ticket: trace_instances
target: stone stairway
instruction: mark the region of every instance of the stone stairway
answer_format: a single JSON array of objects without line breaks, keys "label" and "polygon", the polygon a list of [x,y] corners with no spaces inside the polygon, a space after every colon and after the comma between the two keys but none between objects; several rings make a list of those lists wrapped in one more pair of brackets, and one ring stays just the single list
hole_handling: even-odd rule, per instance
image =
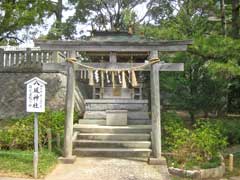
[{"label": "stone stairway", "polygon": [[82,124],[76,124],[74,127],[74,131],[77,135],[73,142],[73,154],[80,156],[100,156],[107,157],[105,156],[116,157],[149,157],[151,150],[151,140],[150,136],[151,130],[151,125],[140,125],[118,126],[109,126]]},{"label": "stone stairway", "polygon": [[[80,156],[98,156],[127,157],[125,156],[134,157],[149,157],[151,150],[151,122],[149,118],[148,109],[148,100],[116,99],[93,99],[89,100],[85,100],[85,111],[84,118],[79,120],[79,123],[74,125],[74,134],[75,134],[73,142],[73,154]],[[125,116],[127,123],[120,127],[118,123],[116,127],[115,124],[107,125],[106,118],[108,112],[113,110],[114,111],[127,112],[126,116]],[[122,120],[119,115],[114,116],[113,121],[118,122]]]}]

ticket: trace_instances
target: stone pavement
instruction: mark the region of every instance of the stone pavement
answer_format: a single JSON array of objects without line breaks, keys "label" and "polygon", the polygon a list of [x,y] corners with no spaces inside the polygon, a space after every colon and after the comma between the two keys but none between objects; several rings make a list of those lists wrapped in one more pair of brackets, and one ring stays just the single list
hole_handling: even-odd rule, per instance
[{"label": "stone pavement", "polygon": [[238,177],[231,177],[230,180],[240,180],[240,176]]},{"label": "stone pavement", "polygon": [[77,159],[77,161],[73,164],[59,164],[52,173],[47,176],[44,180],[109,180],[151,180],[170,180],[166,176],[166,169],[160,166],[156,166],[148,165],[145,159],[129,159],[105,158],[95,157],[97,158],[89,157],[82,157]]}]

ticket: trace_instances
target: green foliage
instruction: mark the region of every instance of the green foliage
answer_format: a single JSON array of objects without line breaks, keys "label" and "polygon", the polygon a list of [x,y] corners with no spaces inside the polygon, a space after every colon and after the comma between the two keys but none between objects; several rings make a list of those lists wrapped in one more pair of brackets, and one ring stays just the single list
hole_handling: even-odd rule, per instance
[{"label": "green foliage", "polygon": [[223,118],[213,119],[212,120],[213,122],[217,122],[221,127],[221,131],[223,135],[227,137],[227,142],[228,140],[229,145],[235,145],[240,144],[240,122],[239,124],[240,118],[228,117],[221,117]]},{"label": "green foliage", "polygon": [[0,25],[1,23],[0,30],[0,43],[7,40],[13,40],[18,42],[22,42],[22,40],[18,38],[17,34],[16,36],[16,31],[35,25],[42,24],[43,22],[43,18],[51,14],[54,8],[54,7],[53,3],[49,0],[27,0],[15,1],[3,0],[0,4]]},{"label": "green foliage", "polygon": [[218,131],[220,131],[222,135],[223,136],[227,138],[228,145],[231,146],[237,145],[240,144],[240,124],[239,122],[240,118],[238,117],[221,117],[217,118],[209,118],[201,119],[200,123],[202,121],[210,123],[209,125],[213,125],[217,124],[218,128]]},{"label": "green foliage", "polygon": [[175,113],[163,113],[163,118],[162,116],[163,122],[162,120],[163,143],[163,147],[166,148],[166,151],[170,151],[170,152],[177,148],[180,144],[182,144],[186,142],[190,133],[190,132],[188,129],[184,128],[184,123],[182,119]]},{"label": "green foliage", "polygon": [[196,113],[203,113],[207,116],[209,112],[215,113],[219,114],[229,112],[230,109],[239,109],[238,97],[239,83],[240,64],[239,59],[239,40],[234,40],[230,38],[223,38],[222,36],[212,36],[195,38],[194,43],[188,50],[188,52],[179,53],[170,56],[162,55],[161,58],[163,61],[178,62],[184,62],[185,66],[184,72],[180,73],[174,73],[172,72],[161,74],[161,81],[163,90],[170,93],[169,99],[171,104],[175,106],[175,108],[188,111],[191,116],[193,123],[194,123]]},{"label": "green foliage", "polygon": [[202,168],[211,167],[217,164],[218,165],[220,161],[219,158],[219,152],[225,148],[227,144],[226,138],[222,134],[221,128],[222,126],[218,123],[214,123],[207,121],[200,120],[195,124],[193,129],[189,129],[185,128],[183,122],[176,114],[172,113],[166,113],[163,117],[163,130],[164,136],[163,134],[164,139],[163,141],[165,146],[167,146],[167,150],[173,153],[174,157],[170,159],[174,165],[186,168],[200,167]]},{"label": "green foliage", "polygon": [[217,123],[213,123],[209,121],[202,120],[198,120],[196,124],[195,125],[192,136],[194,142],[193,146],[194,145],[196,149],[195,153],[199,154],[195,157],[201,161],[210,160],[218,156],[219,151],[223,150],[226,146],[227,144],[226,137],[223,136],[221,132],[221,126]]},{"label": "green foliage", "polygon": [[73,19],[68,19],[68,21],[63,23],[64,22],[55,22],[52,26],[49,32],[46,37],[43,36],[40,38],[45,39],[54,40],[63,39],[64,36],[64,39],[74,39],[74,34],[76,33],[75,24],[72,20]]},{"label": "green foliage", "polygon": [[[102,30],[127,30],[128,26],[132,24],[136,25],[143,22],[147,19],[151,20],[158,21],[167,17],[171,15],[173,11],[171,7],[171,1],[144,0],[125,0],[121,1],[117,0],[96,0],[98,1],[91,0],[85,1],[87,0],[70,0],[70,3],[75,7],[76,11],[73,17],[76,23],[84,23],[92,25],[93,29]],[[146,12],[142,12],[140,16],[137,12],[137,8],[141,6],[146,6]]]},{"label": "green foliage", "polygon": [[214,168],[220,166],[221,162],[221,158],[219,157],[215,157],[210,160],[202,163],[200,167],[204,169]]},{"label": "green foliage", "polygon": [[[33,123],[34,117],[35,116],[31,115],[20,119],[14,120],[15,123],[6,129],[0,130],[0,149],[22,149],[24,150],[33,148]],[[64,123],[65,113],[61,111],[56,112],[52,112],[48,110],[44,113],[40,113],[38,117],[39,121],[39,144],[42,146],[46,144],[46,130],[50,127],[54,136],[57,133],[63,133]]]},{"label": "green foliage", "polygon": [[160,25],[153,25],[149,24],[139,27],[139,33],[145,32],[144,33],[147,37],[155,39],[173,39],[177,40],[188,39],[193,39],[194,43],[193,45],[189,47],[188,52],[178,53],[172,54],[168,56],[165,54],[160,54],[161,60],[171,62],[180,62],[185,64],[185,69],[183,73],[164,73],[161,75],[162,87],[163,91],[169,92],[170,104],[176,108],[188,111],[193,122],[195,121],[195,114],[199,113],[203,113],[207,116],[209,112],[219,114],[223,114],[227,112],[239,112],[240,103],[239,98],[239,75],[240,71],[239,52],[239,40],[221,36],[221,23],[209,22],[208,18],[212,16],[220,17],[221,13],[219,4],[212,0],[206,1],[199,1],[192,0],[175,2],[180,7],[175,10],[176,15],[172,16],[163,20],[161,20]]}]

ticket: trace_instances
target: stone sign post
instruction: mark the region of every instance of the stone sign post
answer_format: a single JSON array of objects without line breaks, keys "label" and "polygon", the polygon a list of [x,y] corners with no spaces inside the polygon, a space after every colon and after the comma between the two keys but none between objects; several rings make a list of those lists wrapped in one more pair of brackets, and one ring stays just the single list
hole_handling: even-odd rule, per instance
[{"label": "stone sign post", "polygon": [[29,112],[34,112],[34,153],[33,160],[34,174],[34,178],[37,178],[38,160],[38,113],[41,112],[45,112],[45,85],[48,84],[44,81],[36,77],[35,77],[26,82],[25,83],[27,87],[26,98],[26,111]]}]

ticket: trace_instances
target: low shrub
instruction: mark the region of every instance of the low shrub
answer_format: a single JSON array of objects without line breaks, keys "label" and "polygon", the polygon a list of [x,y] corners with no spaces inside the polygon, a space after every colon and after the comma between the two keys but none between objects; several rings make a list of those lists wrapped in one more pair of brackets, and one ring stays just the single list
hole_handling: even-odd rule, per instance
[{"label": "low shrub", "polygon": [[240,118],[238,117],[218,117],[220,118],[202,119],[199,120],[203,121],[207,121],[212,123],[213,124],[218,124],[219,129],[223,135],[223,136],[227,137],[227,141],[230,146],[232,145],[236,145],[240,144]]},{"label": "low shrub", "polygon": [[225,137],[226,136],[227,138],[227,142],[228,140],[229,145],[233,145],[240,144],[240,118],[235,117],[222,117],[217,119],[211,120],[212,122],[217,121],[220,125],[221,123],[221,130]]},{"label": "low shrub", "polygon": [[[0,130],[0,149],[20,149],[25,150],[32,149],[33,147],[33,140],[34,126],[33,128],[34,115],[32,114],[28,116],[20,119],[11,120],[15,122],[14,124],[9,127],[5,129]],[[39,125],[39,143],[40,147],[45,145],[47,141],[46,136],[46,129],[51,128],[53,136],[57,133],[63,133],[64,125],[65,113],[62,111],[57,111],[53,112],[49,110],[48,110],[44,113],[39,113],[38,117]]]},{"label": "low shrub", "polygon": [[187,129],[183,127],[185,127],[183,119],[180,118],[176,113],[172,112],[164,112],[162,116],[162,130],[163,136],[162,134],[163,147],[165,151],[167,151],[171,152],[175,149],[181,144],[185,143],[187,141],[190,131]]},{"label": "low shrub", "polygon": [[227,140],[221,132],[221,123],[213,123],[209,121],[203,120],[198,120],[191,130],[184,127],[184,121],[180,118],[174,113],[166,113],[163,117],[163,139],[164,143],[167,147],[166,149],[175,155],[170,159],[171,163],[175,166],[179,166],[183,168],[204,168],[209,167],[216,166],[220,164],[219,152],[225,148],[227,144]]}]

